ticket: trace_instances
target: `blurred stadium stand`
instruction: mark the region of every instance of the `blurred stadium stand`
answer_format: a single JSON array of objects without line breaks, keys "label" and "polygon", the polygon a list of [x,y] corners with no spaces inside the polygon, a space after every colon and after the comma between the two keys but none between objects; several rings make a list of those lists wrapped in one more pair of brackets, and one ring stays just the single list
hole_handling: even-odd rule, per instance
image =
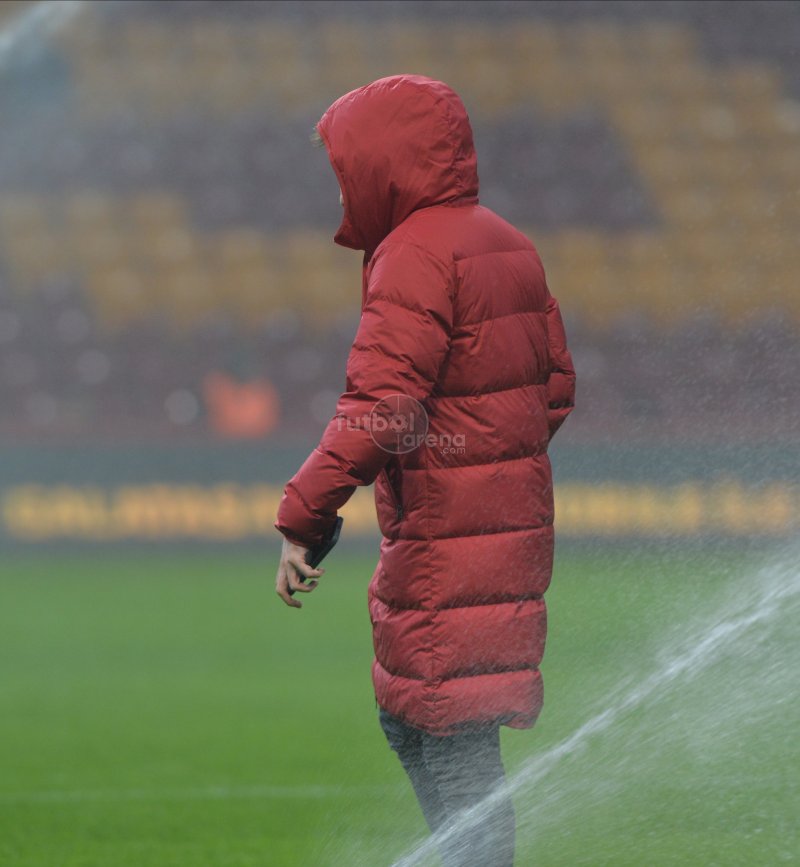
[{"label": "blurred stadium stand", "polygon": [[[800,423],[800,364],[800,6],[781,2],[297,3],[299,2],[91,2],[40,46],[2,59],[0,97],[6,109],[0,145],[0,438],[7,441],[110,442],[269,436],[278,441],[314,440],[333,409],[358,318],[360,257],[331,243],[339,218],[336,181],[324,155],[309,146],[308,135],[322,111],[341,93],[381,76],[407,70],[444,78],[460,92],[474,120],[483,202],[528,231],[542,253],[552,291],[561,299],[580,377],[579,408],[564,435],[576,443],[603,440],[789,440]],[[219,417],[238,387],[249,387],[246,418]]]}]

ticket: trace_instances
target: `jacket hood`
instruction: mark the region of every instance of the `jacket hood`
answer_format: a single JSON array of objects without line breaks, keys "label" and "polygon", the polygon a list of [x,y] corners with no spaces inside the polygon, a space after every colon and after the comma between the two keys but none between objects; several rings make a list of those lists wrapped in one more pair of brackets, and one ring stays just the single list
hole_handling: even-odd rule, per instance
[{"label": "jacket hood", "polygon": [[477,202],[478,186],[477,162],[469,119],[460,97],[446,84],[423,76],[405,74],[383,78],[345,94],[333,103],[317,124],[317,130],[324,142],[343,194],[345,216],[333,240],[340,245],[371,254],[384,238],[412,212],[418,209],[444,203],[468,204]]}]

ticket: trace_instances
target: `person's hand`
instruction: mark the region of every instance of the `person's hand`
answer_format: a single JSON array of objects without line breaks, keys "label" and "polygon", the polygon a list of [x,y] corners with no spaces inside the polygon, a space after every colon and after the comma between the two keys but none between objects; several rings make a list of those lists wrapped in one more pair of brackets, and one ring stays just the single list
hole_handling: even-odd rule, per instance
[{"label": "person's hand", "polygon": [[[324,569],[314,569],[305,562],[305,556],[308,549],[292,543],[284,537],[280,560],[276,578],[276,592],[287,605],[291,607],[302,608],[302,603],[290,595],[290,590],[307,593],[313,591],[317,587],[319,577],[324,573]],[[307,583],[301,583],[298,573],[306,578]]]}]

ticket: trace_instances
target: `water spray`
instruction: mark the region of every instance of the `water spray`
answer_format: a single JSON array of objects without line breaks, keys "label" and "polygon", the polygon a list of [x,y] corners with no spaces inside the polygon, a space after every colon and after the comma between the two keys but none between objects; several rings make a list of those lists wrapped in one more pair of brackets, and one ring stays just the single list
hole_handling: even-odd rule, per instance
[{"label": "water spray", "polygon": [[40,48],[45,39],[51,37],[74,19],[82,11],[86,4],[86,0],[39,0],[10,17],[7,23],[0,27],[0,75],[20,56]]},{"label": "water spray", "polygon": [[452,847],[465,832],[492,811],[502,799],[535,786],[549,776],[563,760],[585,750],[590,740],[604,733],[625,714],[640,707],[676,683],[686,684],[724,657],[744,637],[759,629],[758,638],[764,639],[773,631],[781,616],[794,616],[800,597],[800,569],[793,565],[797,558],[787,557],[783,564],[764,567],[748,582],[747,592],[734,592],[713,617],[711,625],[699,625],[675,647],[660,668],[637,684],[620,688],[607,701],[607,706],[552,748],[528,761],[500,787],[491,792],[478,804],[462,813],[452,822],[395,862],[391,867],[416,867],[435,855],[445,843]]}]

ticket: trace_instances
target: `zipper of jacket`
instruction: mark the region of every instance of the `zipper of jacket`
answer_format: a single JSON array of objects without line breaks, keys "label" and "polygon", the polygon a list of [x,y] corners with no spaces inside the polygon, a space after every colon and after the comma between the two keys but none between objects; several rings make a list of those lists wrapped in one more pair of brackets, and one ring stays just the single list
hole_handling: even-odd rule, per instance
[{"label": "zipper of jacket", "polygon": [[385,466],[382,471],[385,476],[388,488],[396,513],[396,517],[399,522],[403,518],[403,508],[398,495],[386,468]]}]

